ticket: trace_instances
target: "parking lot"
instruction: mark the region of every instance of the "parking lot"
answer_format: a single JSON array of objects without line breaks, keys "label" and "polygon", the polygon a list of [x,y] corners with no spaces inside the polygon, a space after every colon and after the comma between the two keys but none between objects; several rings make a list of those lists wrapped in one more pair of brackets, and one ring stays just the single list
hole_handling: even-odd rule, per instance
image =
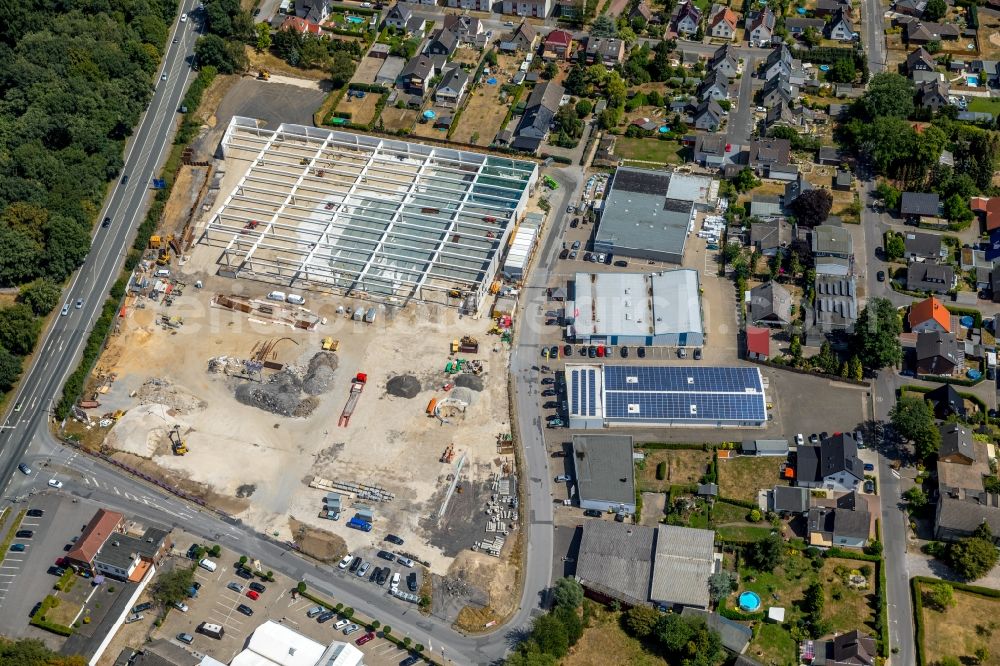
[{"label": "parking lot", "polygon": [[[195,580],[201,585],[196,598],[187,600],[188,612],[171,610],[160,628],[154,630],[153,637],[166,639],[179,645],[178,635],[184,633],[194,637],[187,649],[210,654],[227,663],[243,648],[249,635],[263,622],[270,620],[284,624],[325,645],[334,640],[355,641],[365,633],[362,628],[345,637],[342,629],[335,629],[339,616],[319,622],[317,617],[309,618],[306,613],[318,604],[293,592],[297,582],[277,574],[272,582],[251,581],[237,575],[238,556],[225,549],[219,558],[211,558],[217,565],[216,572],[211,572],[199,566],[195,568]],[[359,648],[365,653],[365,664],[377,665],[397,664],[408,654],[389,641],[377,637]],[[348,571],[338,569],[335,575],[356,580],[358,585],[375,587],[377,583],[369,581],[377,563],[401,572],[400,589],[406,590],[406,573],[417,569],[408,569],[375,557],[376,549],[363,558],[371,564],[363,579]],[[197,628],[203,622],[222,625],[226,632],[220,640],[196,632]],[[256,582],[266,587],[256,600],[247,596],[251,582]],[[369,593],[388,593],[390,576],[379,591],[369,588]],[[249,607],[254,613],[249,617],[238,610],[240,604]],[[179,557],[176,566],[190,566],[192,561]],[[176,545],[179,552],[186,552],[188,543]],[[415,604],[398,601],[402,604],[416,608]],[[419,586],[420,572],[416,578]]]},{"label": "parking lot", "polygon": [[[23,509],[41,509],[44,513],[41,517],[25,516],[19,529],[33,531],[31,538],[14,539],[14,544],[21,543],[25,545],[25,552],[7,552],[0,568],[0,634],[10,637],[30,636],[40,638],[51,644],[62,643],[55,635],[27,626],[31,611],[35,604],[51,593],[56,577],[47,572],[56,560],[64,555],[72,539],[81,533],[81,528],[93,517],[96,506],[85,502],[73,502],[56,492],[43,492],[14,507],[15,513]],[[8,518],[7,525],[14,524]],[[84,582],[78,581],[77,586]]]}]

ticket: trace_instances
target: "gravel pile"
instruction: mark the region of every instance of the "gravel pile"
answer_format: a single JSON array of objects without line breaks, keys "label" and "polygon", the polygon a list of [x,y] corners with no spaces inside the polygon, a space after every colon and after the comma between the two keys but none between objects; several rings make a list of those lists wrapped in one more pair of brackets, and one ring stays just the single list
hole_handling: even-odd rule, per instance
[{"label": "gravel pile", "polygon": [[481,392],[484,388],[484,382],[481,376],[469,374],[460,374],[455,377],[454,382],[456,386],[470,389],[477,392]]},{"label": "gravel pile", "polygon": [[312,357],[309,362],[305,376],[302,383],[302,390],[309,395],[319,395],[328,391],[331,387],[335,371],[338,365],[338,360],[336,354],[321,351]]},{"label": "gravel pile", "polygon": [[421,391],[422,387],[420,381],[412,375],[407,375],[394,376],[388,380],[386,387],[387,392],[391,395],[408,399],[413,398]]},{"label": "gravel pile", "polygon": [[315,409],[317,402],[314,398],[302,398],[303,381],[291,370],[287,368],[274,374],[265,383],[243,383],[236,388],[235,396],[238,401],[246,405],[258,408],[271,413],[291,417],[300,417],[307,416]]},{"label": "gravel pile", "polygon": [[472,405],[476,398],[475,392],[468,388],[459,386],[452,389],[449,396],[451,399],[466,405]]}]

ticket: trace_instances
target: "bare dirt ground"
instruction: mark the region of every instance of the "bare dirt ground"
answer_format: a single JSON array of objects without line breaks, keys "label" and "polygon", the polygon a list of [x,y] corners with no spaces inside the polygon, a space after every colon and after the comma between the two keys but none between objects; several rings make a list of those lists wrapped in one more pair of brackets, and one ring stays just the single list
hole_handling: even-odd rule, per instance
[{"label": "bare dirt ground", "polygon": [[362,58],[351,80],[352,82],[370,84],[374,83],[378,72],[381,67],[385,62],[385,60],[378,58],[366,56]]},{"label": "bare dirt ground", "polygon": [[[509,107],[508,103],[500,101],[501,85],[508,82],[517,70],[518,62],[512,56],[499,55],[496,69],[490,73],[497,79],[497,84],[491,85],[484,82],[472,89],[466,106],[459,120],[459,124],[452,136],[455,141],[480,145],[489,145],[501,129],[501,125]],[[521,97],[526,100],[527,92]],[[476,140],[471,140],[475,134]]]},{"label": "bare dirt ground", "polygon": [[347,112],[351,114],[351,122],[358,124],[367,124],[373,119],[377,105],[381,95],[373,93],[366,93],[364,98],[360,99],[353,96],[344,95],[337,106],[336,111],[343,112]]},{"label": "bare dirt ground", "polygon": [[311,527],[294,519],[289,519],[289,528],[294,536],[294,541],[302,552],[318,560],[330,563],[340,560],[348,551],[346,544],[342,538],[328,531]]},{"label": "bare dirt ground", "polygon": [[386,132],[394,132],[403,129],[408,130],[413,126],[417,119],[419,112],[411,109],[400,109],[393,107],[386,107],[383,111],[381,117]]}]

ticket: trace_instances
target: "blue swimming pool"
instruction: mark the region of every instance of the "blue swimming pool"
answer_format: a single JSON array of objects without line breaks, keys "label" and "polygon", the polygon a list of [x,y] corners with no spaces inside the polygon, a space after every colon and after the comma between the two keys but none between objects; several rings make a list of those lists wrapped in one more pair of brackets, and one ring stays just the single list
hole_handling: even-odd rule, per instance
[{"label": "blue swimming pool", "polygon": [[356,24],[365,23],[365,19],[361,17],[350,16],[346,17],[347,22]]},{"label": "blue swimming pool", "polygon": [[979,79],[977,75],[967,75],[966,78],[968,86],[975,87],[979,86]]},{"label": "blue swimming pool", "polygon": [[745,591],[739,595],[739,605],[742,610],[749,612],[755,612],[761,607],[761,599],[757,593],[750,591]]}]

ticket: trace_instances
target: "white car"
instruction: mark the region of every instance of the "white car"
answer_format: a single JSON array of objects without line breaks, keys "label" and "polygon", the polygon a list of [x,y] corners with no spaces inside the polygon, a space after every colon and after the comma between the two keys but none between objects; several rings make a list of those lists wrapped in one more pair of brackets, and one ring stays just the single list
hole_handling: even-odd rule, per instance
[{"label": "white car", "polygon": [[345,619],[340,619],[334,626],[334,630],[340,630],[347,626],[349,624],[350,624],[349,620]]},{"label": "white car", "polygon": [[188,605],[182,602],[175,602],[171,604],[174,608],[182,612],[186,613],[189,609]]},{"label": "white car", "polygon": [[60,481],[55,479],[51,479],[47,482],[49,486],[57,489],[61,489],[63,486],[63,482]]},{"label": "white car", "polygon": [[370,8],[372,7],[372,3],[368,2],[363,2],[359,5],[363,8]]},{"label": "white car", "polygon": [[338,566],[341,569],[346,569],[354,559],[352,555],[346,555],[340,562]]},{"label": "white car", "polygon": [[798,433],[795,437],[795,442],[797,446],[802,446],[804,443],[804,437],[802,433]]},{"label": "white car", "polygon": [[390,589],[397,590],[399,585],[400,577],[400,572],[394,572],[391,580]]},{"label": "white car", "polygon": [[185,13],[183,13],[181,17],[180,22],[183,23],[187,21],[188,15]]}]

